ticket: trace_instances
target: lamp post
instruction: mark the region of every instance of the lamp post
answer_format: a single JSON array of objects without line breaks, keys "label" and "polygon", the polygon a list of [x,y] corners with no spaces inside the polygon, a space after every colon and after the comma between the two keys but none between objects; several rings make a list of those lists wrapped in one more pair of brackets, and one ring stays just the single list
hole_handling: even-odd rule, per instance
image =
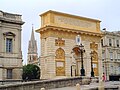
[{"label": "lamp post", "polygon": [[85,51],[84,47],[81,43],[79,46],[79,48],[80,52],[79,50],[81,57],[81,68],[80,73],[81,71],[81,76],[85,76],[85,72],[83,62],[83,54]]},{"label": "lamp post", "polygon": [[94,77],[94,73],[93,66],[93,60],[92,62],[93,58],[93,53],[92,50],[90,54],[91,56],[91,77]]}]

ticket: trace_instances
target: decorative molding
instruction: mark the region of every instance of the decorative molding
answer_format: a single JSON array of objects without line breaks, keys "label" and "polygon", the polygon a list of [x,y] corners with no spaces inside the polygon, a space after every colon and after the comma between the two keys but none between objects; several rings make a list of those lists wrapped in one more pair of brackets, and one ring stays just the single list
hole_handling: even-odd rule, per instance
[{"label": "decorative molding", "polygon": [[12,36],[14,39],[15,42],[15,36],[17,36],[13,33],[11,32],[5,32],[4,34],[3,32],[4,39],[4,41],[7,36]]},{"label": "decorative molding", "polygon": [[62,40],[62,38],[57,38],[59,39],[55,39],[55,46],[65,46],[65,40]]},{"label": "decorative molding", "polygon": [[95,42],[91,42],[93,43],[90,43],[90,49],[94,50],[98,50],[98,44],[95,44]]},{"label": "decorative molding", "polygon": [[2,34],[5,36],[11,36],[15,37],[16,35],[14,33],[10,32],[6,32]]},{"label": "decorative molding", "polygon": [[65,59],[65,53],[63,49],[62,48],[58,48],[56,51],[56,57],[54,58],[59,59]]},{"label": "decorative molding", "polygon": [[41,33],[45,31],[52,30],[65,31],[75,33],[77,33],[77,36],[79,34],[83,34],[96,36],[101,37],[103,36],[103,33],[101,32],[94,32],[86,31],[75,29],[73,29],[61,27],[49,25],[45,25],[47,26],[41,28],[37,30],[36,31],[36,32]]},{"label": "decorative molding", "polygon": [[51,28],[47,29],[47,27],[45,31],[41,31],[40,33],[41,35],[41,39],[42,39],[50,37],[58,37],[59,35],[59,38],[63,38],[66,39],[64,38],[69,39],[75,40],[75,38],[78,34],[79,35],[81,36],[81,40],[83,41],[87,41],[100,43],[101,40],[99,39],[103,36],[100,34],[98,34],[86,32],[81,32],[83,31],[79,32],[81,31],[77,32],[76,30],[76,32],[73,30],[74,31],[68,30],[69,31],[65,30],[65,31],[59,28],[53,28],[49,29]]}]

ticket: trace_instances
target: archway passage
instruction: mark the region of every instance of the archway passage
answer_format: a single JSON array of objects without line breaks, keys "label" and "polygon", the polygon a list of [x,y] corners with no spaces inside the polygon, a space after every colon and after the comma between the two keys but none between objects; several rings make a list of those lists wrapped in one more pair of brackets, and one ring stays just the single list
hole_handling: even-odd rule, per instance
[{"label": "archway passage", "polygon": [[55,55],[56,54],[55,60],[56,62],[56,76],[65,76],[65,53],[63,49],[62,48],[58,48],[56,51]]},{"label": "archway passage", "polygon": [[76,45],[76,47],[75,45],[73,49],[72,49],[74,53],[73,57],[75,58],[76,63],[75,74],[76,76],[80,76],[80,62],[81,64],[80,59],[81,61],[80,56],[80,49],[78,45]]}]

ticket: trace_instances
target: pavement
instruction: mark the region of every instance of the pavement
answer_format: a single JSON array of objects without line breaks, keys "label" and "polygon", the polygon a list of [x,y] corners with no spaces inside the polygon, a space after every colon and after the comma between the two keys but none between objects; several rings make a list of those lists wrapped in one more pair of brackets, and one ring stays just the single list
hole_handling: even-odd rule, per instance
[{"label": "pavement", "polygon": [[[108,81],[110,82],[105,82],[95,83],[91,83],[88,85],[80,85],[80,88],[78,89],[77,88],[76,86],[70,87],[64,87],[60,88],[50,89],[48,90],[88,90],[92,89],[91,90],[96,88],[100,88],[100,90],[104,90],[103,87],[110,87],[108,88],[113,87],[119,87],[119,90],[120,90],[120,81]],[[111,90],[111,89],[110,88],[110,90]],[[115,88],[115,90],[116,90],[116,89]]]}]

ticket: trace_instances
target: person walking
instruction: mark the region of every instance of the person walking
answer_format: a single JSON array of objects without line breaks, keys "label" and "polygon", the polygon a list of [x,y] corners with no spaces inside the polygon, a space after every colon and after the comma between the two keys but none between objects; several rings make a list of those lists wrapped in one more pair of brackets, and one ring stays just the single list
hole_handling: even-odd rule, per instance
[{"label": "person walking", "polygon": [[106,79],[105,72],[104,74],[103,72],[102,81],[104,81],[105,83]]}]

